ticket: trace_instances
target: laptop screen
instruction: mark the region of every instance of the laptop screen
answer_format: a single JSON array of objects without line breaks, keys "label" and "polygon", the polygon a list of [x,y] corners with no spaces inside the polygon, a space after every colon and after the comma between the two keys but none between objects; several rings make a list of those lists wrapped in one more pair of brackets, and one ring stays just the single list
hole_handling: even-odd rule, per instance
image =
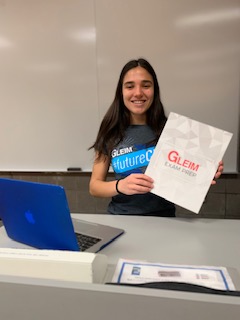
[{"label": "laptop screen", "polygon": [[17,241],[39,249],[50,249],[93,252],[95,253],[101,250],[119,236],[125,232],[122,229],[71,218],[69,207],[65,191],[62,186],[49,184],[2,178],[0,181],[0,215],[7,233],[10,238]]}]

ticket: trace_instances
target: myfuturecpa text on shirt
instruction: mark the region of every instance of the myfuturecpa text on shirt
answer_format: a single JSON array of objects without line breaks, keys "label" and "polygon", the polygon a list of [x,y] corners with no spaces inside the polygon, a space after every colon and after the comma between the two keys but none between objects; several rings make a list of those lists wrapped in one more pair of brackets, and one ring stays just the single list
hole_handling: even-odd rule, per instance
[{"label": "myfuturecpa text on shirt", "polygon": [[145,173],[154,179],[154,187],[151,192],[195,213],[199,213],[202,205],[218,167],[219,163],[222,159],[232,137],[232,133],[205,124],[191,119],[187,117],[171,112],[151,158]]}]

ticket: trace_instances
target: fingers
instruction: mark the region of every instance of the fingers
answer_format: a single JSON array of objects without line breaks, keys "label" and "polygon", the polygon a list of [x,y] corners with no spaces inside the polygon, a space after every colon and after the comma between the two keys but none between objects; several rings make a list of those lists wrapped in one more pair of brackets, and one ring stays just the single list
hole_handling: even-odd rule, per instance
[{"label": "fingers", "polygon": [[148,176],[147,176],[144,174],[133,174],[128,177],[128,179],[129,187],[133,190],[143,193],[149,192],[153,187],[153,179]]},{"label": "fingers", "polygon": [[137,194],[141,194],[146,193],[151,191],[153,187],[153,179],[149,177],[144,174],[132,174],[127,177],[121,180],[121,191],[126,194],[128,195]]},{"label": "fingers", "polygon": [[[223,161],[220,161],[219,164],[218,168],[214,177],[214,179],[218,179],[219,179],[223,171],[224,167]],[[213,180],[211,184],[211,185],[215,185],[217,183],[215,182],[217,181]]]},{"label": "fingers", "polygon": [[135,183],[141,185],[148,185],[153,183],[153,179],[150,177],[144,174],[133,174],[132,177],[133,178]]},{"label": "fingers", "polygon": [[219,164],[217,171],[215,175],[215,178],[218,179],[221,175],[223,171],[224,168],[223,161],[220,161]]},{"label": "fingers", "polygon": [[215,175],[215,179],[216,179],[220,178],[221,174],[222,173],[218,171]]}]

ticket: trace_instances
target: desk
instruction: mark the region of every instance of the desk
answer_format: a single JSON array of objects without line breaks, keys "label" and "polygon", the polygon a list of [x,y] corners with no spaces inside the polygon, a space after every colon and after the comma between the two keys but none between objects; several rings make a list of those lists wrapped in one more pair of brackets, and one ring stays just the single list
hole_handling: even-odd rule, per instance
[{"label": "desk", "polygon": [[[186,320],[215,319],[220,320],[228,318],[232,320],[239,320],[240,310],[240,297],[234,297],[153,289],[126,287],[97,284],[84,284],[55,281],[48,281],[33,279],[6,279],[6,277],[0,277],[0,310],[2,319],[21,320],[55,319],[62,320],[79,318],[104,320],[111,319],[165,320],[182,319]],[[108,256],[109,263],[110,276],[119,258],[141,259],[154,262],[222,266],[235,268],[240,270],[240,256],[239,252],[240,238],[240,220],[196,219],[163,218],[155,217],[145,217],[75,214],[74,217],[119,227],[125,229],[126,233],[100,252]],[[5,230],[0,228],[0,247],[10,247],[14,244],[6,235]]]}]

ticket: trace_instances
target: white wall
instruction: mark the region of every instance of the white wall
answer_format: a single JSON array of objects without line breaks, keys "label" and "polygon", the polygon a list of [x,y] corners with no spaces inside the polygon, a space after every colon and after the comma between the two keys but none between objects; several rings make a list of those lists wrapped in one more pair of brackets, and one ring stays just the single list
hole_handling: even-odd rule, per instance
[{"label": "white wall", "polygon": [[239,91],[240,70],[239,66],[240,46],[240,9],[239,0],[150,0],[146,1],[132,0],[8,0],[0,2],[0,106],[1,110],[0,125],[0,144],[1,148],[0,171],[65,171],[68,166],[80,167],[84,170],[91,170],[93,153],[86,150],[94,142],[101,119],[112,101],[120,72],[123,66],[128,60],[142,56],[148,59],[155,69],[158,76],[163,102],[167,113],[174,111],[233,133],[234,135],[225,157],[225,172],[236,172],[239,131]]}]

